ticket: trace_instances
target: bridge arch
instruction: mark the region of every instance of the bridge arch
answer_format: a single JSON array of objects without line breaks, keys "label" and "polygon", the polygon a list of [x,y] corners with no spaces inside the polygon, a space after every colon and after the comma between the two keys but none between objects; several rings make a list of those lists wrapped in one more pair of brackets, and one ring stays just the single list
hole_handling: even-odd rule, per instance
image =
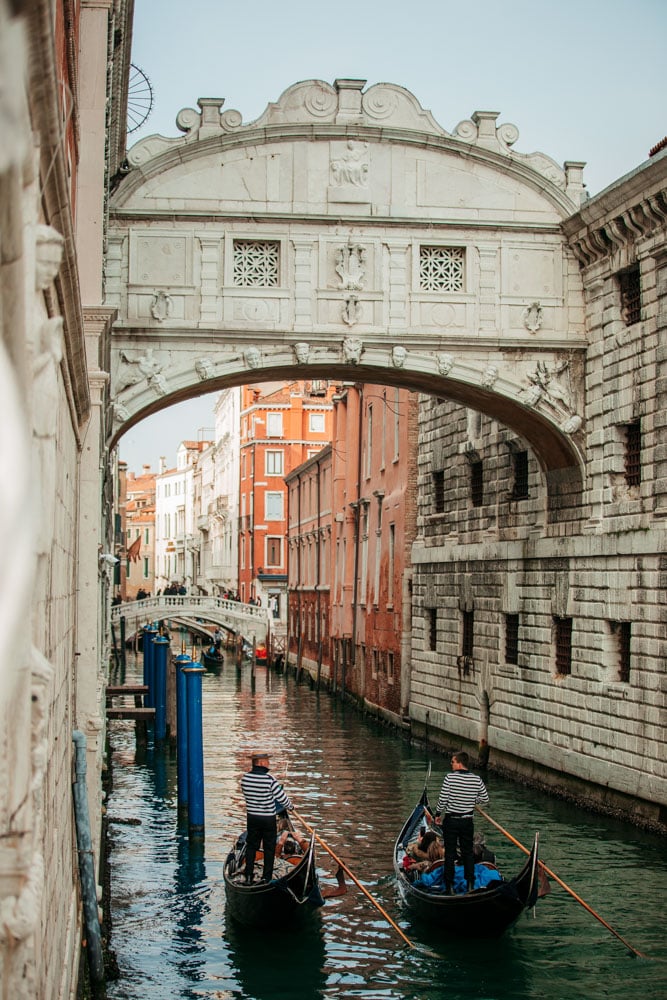
[{"label": "bridge arch", "polygon": [[478,111],[449,133],[403,88],[385,83],[366,88],[364,80],[310,81],[293,85],[255,121],[244,125],[240,113],[223,109],[223,99],[203,99],[177,116],[183,138],[148,137],[129,151],[126,173],[118,178],[111,202],[106,282],[107,303],[118,310],[112,338],[110,444],[138,420],[179,400],[235,385],[269,380],[322,379],[396,385],[450,399],[495,417],[529,442],[547,473],[565,470],[579,480],[583,466],[586,344],[582,290],[578,266],[561,225],[579,206],[583,191],[581,163],[560,167],[546,155],[513,152],[519,131],[511,124],[497,124],[498,113]]}]

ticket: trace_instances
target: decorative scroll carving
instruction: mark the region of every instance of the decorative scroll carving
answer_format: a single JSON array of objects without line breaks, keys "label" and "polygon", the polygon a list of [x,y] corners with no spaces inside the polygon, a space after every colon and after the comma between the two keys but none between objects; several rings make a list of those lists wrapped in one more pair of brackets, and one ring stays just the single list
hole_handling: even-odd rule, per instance
[{"label": "decorative scroll carving", "polygon": [[359,364],[363,350],[363,343],[359,338],[345,337],[342,343],[343,359],[350,364]]},{"label": "decorative scroll carving", "polygon": [[155,295],[151,303],[150,310],[151,314],[159,323],[170,317],[173,310],[173,298],[166,292],[160,289]]},{"label": "decorative scroll carving", "polygon": [[534,333],[541,328],[543,320],[543,311],[540,303],[536,300],[523,310],[522,317],[522,321],[525,328],[530,332]]},{"label": "decorative scroll carving", "polygon": [[364,188],[368,186],[369,172],[369,164],[367,156],[368,143],[349,139],[346,145],[346,151],[343,156],[331,161],[331,177],[333,186],[351,185]]},{"label": "decorative scroll carving", "polygon": [[347,295],[345,299],[341,314],[343,321],[349,326],[355,325],[361,317],[361,307],[357,296],[353,295]]},{"label": "decorative scroll carving", "polygon": [[358,244],[350,244],[339,248],[336,254],[337,260],[336,271],[340,278],[339,288],[349,290],[360,290],[364,287],[365,275],[365,258],[366,254],[364,248]]}]

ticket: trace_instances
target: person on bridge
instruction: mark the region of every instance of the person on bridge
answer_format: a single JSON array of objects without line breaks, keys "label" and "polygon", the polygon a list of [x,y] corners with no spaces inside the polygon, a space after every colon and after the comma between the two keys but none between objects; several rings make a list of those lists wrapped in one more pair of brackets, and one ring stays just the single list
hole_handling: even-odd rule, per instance
[{"label": "person on bridge", "polygon": [[451,756],[452,771],[445,776],[438,800],[435,821],[439,825],[444,814],[443,833],[445,855],[444,870],[446,895],[452,893],[455,874],[455,863],[457,844],[460,850],[468,893],[473,890],[475,877],[473,844],[474,838],[474,825],[473,818],[474,808],[477,803],[487,804],[489,800],[488,792],[481,778],[469,770],[469,755],[464,751],[460,751]]},{"label": "person on bridge", "polygon": [[269,771],[269,758],[266,752],[257,752],[252,755],[252,769],[242,776],[241,787],[245,800],[247,813],[247,829],[245,879],[246,884],[252,884],[254,872],[255,856],[261,845],[263,849],[263,869],[262,882],[270,882],[273,872],[277,835],[276,809],[290,811],[294,808],[289,797],[282,786]]}]

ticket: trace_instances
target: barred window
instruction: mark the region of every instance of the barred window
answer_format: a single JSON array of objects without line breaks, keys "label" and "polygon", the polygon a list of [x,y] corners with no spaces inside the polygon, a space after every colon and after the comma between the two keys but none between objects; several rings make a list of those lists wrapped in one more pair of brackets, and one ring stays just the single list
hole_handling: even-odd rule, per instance
[{"label": "barred window", "polygon": [[431,608],[427,610],[428,622],[428,639],[429,645],[428,647],[430,651],[437,651],[437,609]]},{"label": "barred window", "polygon": [[424,290],[435,291],[455,292],[464,290],[465,249],[461,248],[436,246],[420,246],[420,288]]},{"label": "barred window", "polygon": [[474,646],[474,610],[462,611],[462,636],[461,653],[463,657],[472,658]]},{"label": "barred window", "polygon": [[619,681],[626,683],[630,681],[631,655],[631,622],[610,622],[611,629],[616,638],[617,645],[618,665],[618,677]]},{"label": "barred window", "polygon": [[519,614],[505,614],[505,662],[509,664],[518,664]]},{"label": "barred window", "polygon": [[630,486],[639,486],[641,483],[641,426],[639,420],[624,426],[625,436],[625,452],[624,459],[626,483]]},{"label": "barred window", "polygon": [[479,507],[483,505],[484,501],[484,487],[483,462],[479,460],[470,463],[471,502],[474,507]]},{"label": "barred window", "polygon": [[572,658],[572,618],[554,616],[553,620],[554,626],[555,654],[556,670],[557,674],[562,676],[571,674]]},{"label": "barred window", "polygon": [[244,240],[234,240],[233,247],[234,254],[233,265],[233,282],[235,286],[252,287],[271,287],[279,285],[279,250],[280,244],[276,241]]},{"label": "barred window", "polygon": [[621,304],[621,311],[624,322],[628,327],[641,320],[641,289],[640,268],[637,264],[618,274]]},{"label": "barred window", "polygon": [[432,473],[433,491],[433,509],[435,513],[444,513],[445,506],[444,495],[444,470],[437,470]]},{"label": "barred window", "polygon": [[514,480],[512,494],[512,499],[523,499],[527,498],[529,494],[528,483],[528,455],[526,451],[518,451],[513,454]]}]

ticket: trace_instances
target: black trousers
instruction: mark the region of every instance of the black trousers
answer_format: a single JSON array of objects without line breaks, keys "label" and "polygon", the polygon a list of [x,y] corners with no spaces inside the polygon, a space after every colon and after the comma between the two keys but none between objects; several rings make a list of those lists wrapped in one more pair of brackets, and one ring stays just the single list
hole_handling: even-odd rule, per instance
[{"label": "black trousers", "polygon": [[262,877],[268,880],[272,879],[277,833],[276,816],[266,817],[247,814],[247,821],[246,862],[245,867],[246,877],[251,880],[254,872],[255,855],[261,844],[264,853],[263,872]]},{"label": "black trousers", "polygon": [[474,825],[472,817],[466,819],[446,814],[443,824],[443,835],[445,855],[444,868],[445,882],[453,883],[455,874],[455,862],[457,845],[459,848],[464,868],[464,874],[466,881],[474,879],[474,862],[473,847]]}]

